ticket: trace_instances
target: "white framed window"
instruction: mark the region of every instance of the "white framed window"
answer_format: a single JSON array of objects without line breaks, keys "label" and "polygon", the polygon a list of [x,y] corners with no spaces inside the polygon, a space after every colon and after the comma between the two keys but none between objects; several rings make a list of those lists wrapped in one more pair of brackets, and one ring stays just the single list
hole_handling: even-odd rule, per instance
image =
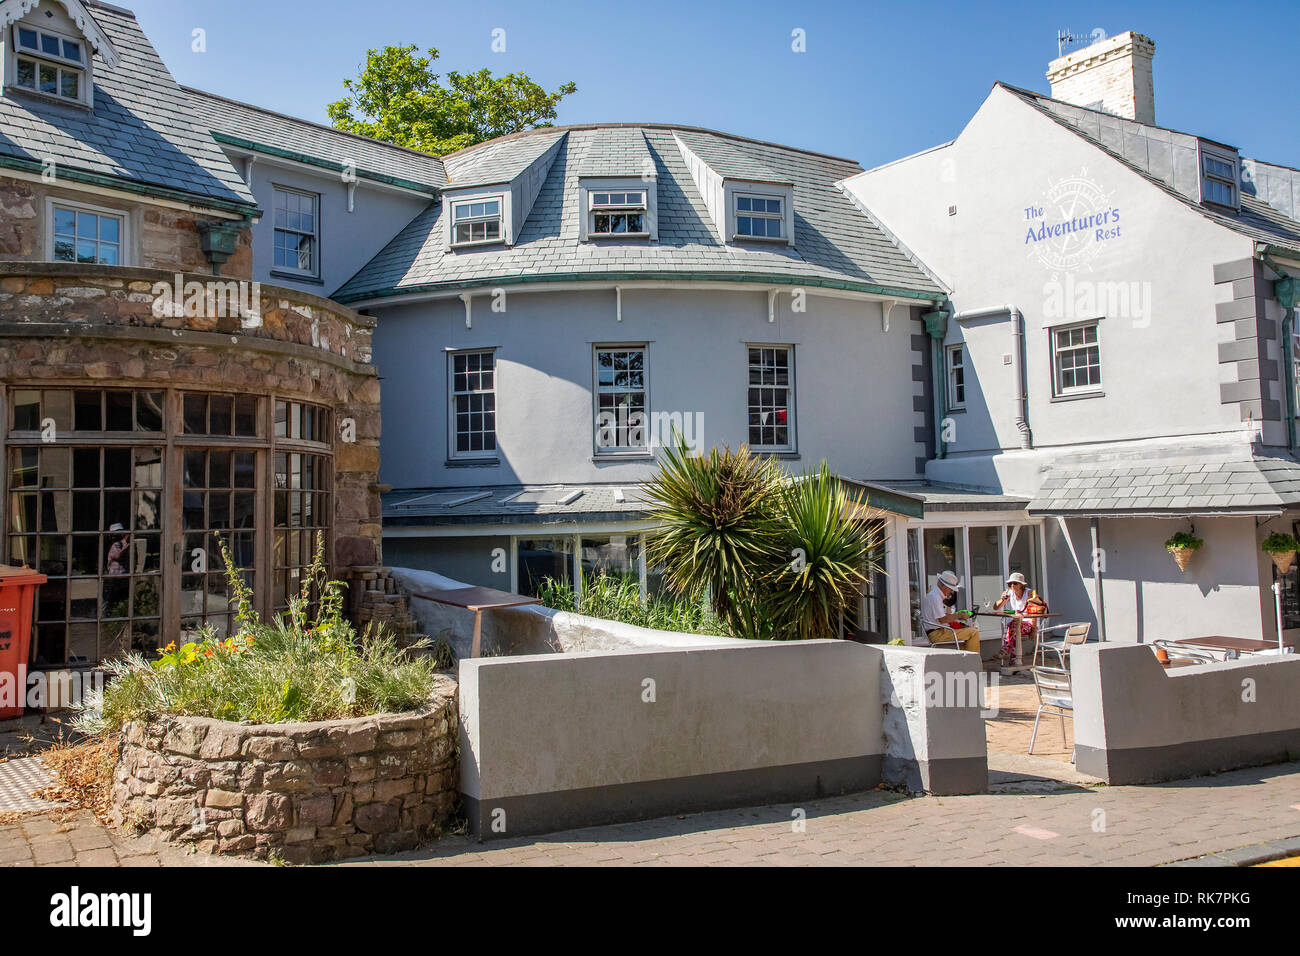
[{"label": "white framed window", "polygon": [[502,238],[502,204],[499,198],[452,203],[453,220],[452,225],[452,245],[460,245],[499,242]]},{"label": "white framed window", "polygon": [[449,352],[450,403],[449,409],[450,457],[455,458],[474,458],[497,457],[495,389],[495,356],[492,350]]},{"label": "white framed window", "polygon": [[748,381],[747,400],[748,422],[748,445],[757,450],[791,451],[794,447],[794,351],[792,346],[758,344],[748,346]]},{"label": "white framed window", "polygon": [[597,454],[647,453],[649,446],[647,349],[644,345],[620,345],[616,346],[595,346],[594,351],[595,443]]},{"label": "white framed window", "polygon": [[1062,395],[1099,391],[1101,387],[1101,370],[1097,322],[1051,330],[1055,394]]},{"label": "white framed window", "polygon": [[51,261],[60,261],[107,265],[129,265],[128,216],[125,212],[97,207],[71,201],[50,199],[47,204],[47,220],[49,224],[47,244],[47,258]]},{"label": "white framed window", "polygon": [[89,103],[90,85],[88,74],[89,49],[83,40],[46,30],[30,24],[20,22],[14,24],[12,33],[13,65],[12,82],[17,88],[78,103]]},{"label": "white framed window", "polygon": [[1239,173],[1238,169],[1239,161],[1238,156],[1231,150],[1217,149],[1201,143],[1201,193],[1203,201],[1234,208],[1239,207],[1239,194],[1238,189]]},{"label": "white framed window", "polygon": [[949,409],[964,409],[966,402],[965,364],[964,345],[955,345],[947,348],[946,353],[948,392],[947,396]]},{"label": "white framed window", "polygon": [[737,237],[773,239],[785,239],[785,201],[784,197],[763,196],[740,193],[735,193],[735,220]]},{"label": "white framed window", "polygon": [[590,189],[587,194],[589,198],[589,217],[587,233],[589,237],[606,236],[640,237],[649,235],[647,195],[645,190],[624,190]]},{"label": "white framed window", "polygon": [[274,247],[273,252],[273,270],[314,277],[319,274],[319,195],[275,185],[273,189]]}]

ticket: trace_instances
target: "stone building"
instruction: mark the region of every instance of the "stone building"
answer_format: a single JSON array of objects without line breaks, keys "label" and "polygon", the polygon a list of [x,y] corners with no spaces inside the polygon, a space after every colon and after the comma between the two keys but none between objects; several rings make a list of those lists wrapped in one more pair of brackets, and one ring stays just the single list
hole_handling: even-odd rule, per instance
[{"label": "stone building", "polygon": [[147,652],[206,621],[224,630],[232,617],[220,541],[255,592],[264,615],[285,606],[317,547],[323,544],[336,574],[378,563],[380,538],[378,489],[379,381],[369,353],[373,321],[305,287],[276,286],[254,271],[253,237],[267,212],[196,113],[189,93],[177,85],[128,10],[76,0],[4,0],[0,7],[4,78],[0,107],[0,438],[3,456],[3,561],[34,566],[50,577],[38,594],[32,665],[39,668],[93,664],[131,648]]}]

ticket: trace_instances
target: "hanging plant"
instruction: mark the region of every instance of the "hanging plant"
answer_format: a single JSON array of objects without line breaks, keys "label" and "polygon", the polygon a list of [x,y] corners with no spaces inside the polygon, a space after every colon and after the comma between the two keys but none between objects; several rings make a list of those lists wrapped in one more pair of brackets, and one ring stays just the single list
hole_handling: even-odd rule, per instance
[{"label": "hanging plant", "polygon": [[1204,541],[1193,534],[1186,532],[1177,532],[1165,542],[1165,547],[1173,556],[1180,570],[1185,572],[1190,562],[1192,555],[1204,545]]},{"label": "hanging plant", "polygon": [[1269,535],[1261,544],[1261,549],[1269,554],[1280,574],[1288,573],[1300,548],[1300,543],[1294,535],[1276,532]]}]

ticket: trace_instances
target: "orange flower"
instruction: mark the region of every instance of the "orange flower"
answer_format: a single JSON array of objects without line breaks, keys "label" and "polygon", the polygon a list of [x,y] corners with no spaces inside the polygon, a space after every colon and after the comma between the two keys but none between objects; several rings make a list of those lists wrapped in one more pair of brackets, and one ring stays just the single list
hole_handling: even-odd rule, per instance
[{"label": "orange flower", "polygon": [[215,656],[213,650],[210,648],[205,651],[204,657],[211,658]]}]

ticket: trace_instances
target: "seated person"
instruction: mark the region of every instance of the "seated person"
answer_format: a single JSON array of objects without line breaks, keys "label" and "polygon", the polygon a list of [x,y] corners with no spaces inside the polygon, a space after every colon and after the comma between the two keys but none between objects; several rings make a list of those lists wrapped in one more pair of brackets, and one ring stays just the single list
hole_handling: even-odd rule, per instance
[{"label": "seated person", "polygon": [[[1001,610],[1005,605],[1010,612],[1017,614],[1024,613],[1031,601],[1040,602],[1041,600],[1035,591],[1028,586],[1025,576],[1019,572],[1015,572],[1007,579],[1007,589],[993,606],[993,610]],[[1032,637],[1037,622],[1027,619],[1013,619],[1005,621],[1003,643],[1000,659],[1003,666],[1014,666],[1018,664],[1016,645],[1017,636],[1024,638]]]},{"label": "seated person", "polygon": [[[970,626],[966,618],[947,612],[946,602],[961,587],[960,582],[954,572],[946,570],[938,575],[935,586],[922,597],[921,606],[922,630],[929,643],[951,642],[953,636],[948,629],[955,633],[964,650],[980,654],[980,633],[978,628]],[[917,640],[917,644],[925,645],[925,640]]]}]

